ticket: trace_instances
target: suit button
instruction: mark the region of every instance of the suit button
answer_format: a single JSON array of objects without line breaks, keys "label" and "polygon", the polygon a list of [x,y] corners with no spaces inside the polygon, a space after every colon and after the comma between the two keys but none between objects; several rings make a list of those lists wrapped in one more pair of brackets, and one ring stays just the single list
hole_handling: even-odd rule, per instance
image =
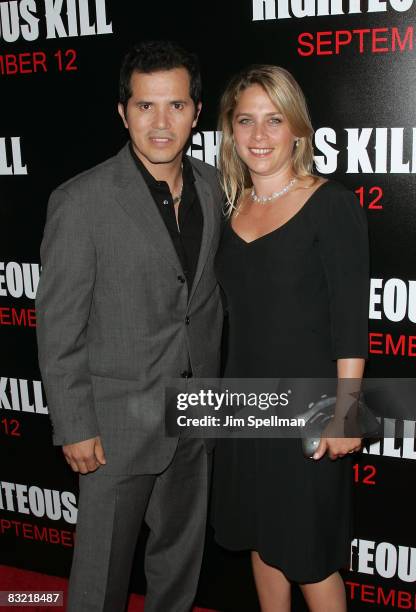
[{"label": "suit button", "polygon": [[190,318],[187,316],[185,319],[185,324],[188,325],[190,324]]},{"label": "suit button", "polygon": [[182,275],[178,275],[177,279],[180,283],[184,284],[182,283],[185,283],[185,279]]},{"label": "suit button", "polygon": [[181,372],[181,377],[184,378],[192,378],[192,371],[186,371],[188,370]]}]

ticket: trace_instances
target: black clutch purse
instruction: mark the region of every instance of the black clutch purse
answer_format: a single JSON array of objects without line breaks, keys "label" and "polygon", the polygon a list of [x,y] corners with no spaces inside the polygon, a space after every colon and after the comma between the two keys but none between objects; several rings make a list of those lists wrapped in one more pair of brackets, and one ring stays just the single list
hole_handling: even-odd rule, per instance
[{"label": "black clutch purse", "polygon": [[[305,422],[302,432],[302,447],[305,457],[311,458],[319,445],[323,431],[328,424],[332,419],[334,415],[337,398],[333,397],[322,396],[318,401],[310,405],[307,410],[303,414],[297,415],[297,418],[303,418]],[[377,438],[381,437],[381,424],[366,404],[361,394],[358,401],[354,423],[347,423],[344,431],[340,432],[339,437],[348,437]]]}]

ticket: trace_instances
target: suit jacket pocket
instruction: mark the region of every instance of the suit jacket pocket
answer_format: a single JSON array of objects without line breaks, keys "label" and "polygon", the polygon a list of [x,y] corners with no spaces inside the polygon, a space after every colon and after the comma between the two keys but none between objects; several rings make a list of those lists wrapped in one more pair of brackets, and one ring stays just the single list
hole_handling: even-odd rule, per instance
[{"label": "suit jacket pocket", "polygon": [[93,387],[95,410],[101,432],[111,437],[117,436],[122,432],[135,432],[140,435],[147,434],[154,434],[159,430],[160,434],[164,434],[164,389],[153,388],[145,390],[141,389],[139,381],[127,379],[99,376],[92,374],[91,378]]}]

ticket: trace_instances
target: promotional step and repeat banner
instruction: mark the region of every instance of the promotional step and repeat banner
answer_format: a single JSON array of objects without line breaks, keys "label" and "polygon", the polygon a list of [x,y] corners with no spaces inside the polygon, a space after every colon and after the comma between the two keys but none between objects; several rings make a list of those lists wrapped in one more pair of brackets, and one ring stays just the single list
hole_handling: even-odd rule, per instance
[{"label": "promotional step and repeat banner", "polygon": [[[250,63],[275,63],[293,72],[307,96],[315,132],[316,166],[323,176],[341,181],[357,194],[357,203],[367,212],[371,247],[371,288],[369,314],[369,377],[413,377],[416,361],[416,210],[415,206],[416,136],[415,98],[416,90],[415,31],[416,5],[413,0],[238,0],[123,2],[112,0],[0,0],[0,174],[1,180],[0,271],[0,563],[67,577],[69,573],[77,518],[77,477],[70,471],[59,448],[52,447],[47,403],[37,364],[35,297],[41,271],[39,251],[49,194],[59,183],[111,156],[123,146],[127,135],[117,114],[118,72],[122,57],[131,43],[144,39],[172,39],[200,55],[203,77],[203,112],[188,153],[215,166],[221,136],[216,127],[219,96],[231,75]],[[353,467],[356,507],[354,538],[351,543],[351,563],[344,573],[350,610],[416,610],[416,531],[413,495],[416,478],[415,422],[411,419],[383,419],[384,438],[367,446]],[[214,609],[241,612],[259,610],[247,554],[229,554],[217,547],[209,530],[197,603]],[[141,562],[146,533],[139,540],[131,588],[141,593],[144,587]],[[294,609],[305,609],[296,591]]]}]

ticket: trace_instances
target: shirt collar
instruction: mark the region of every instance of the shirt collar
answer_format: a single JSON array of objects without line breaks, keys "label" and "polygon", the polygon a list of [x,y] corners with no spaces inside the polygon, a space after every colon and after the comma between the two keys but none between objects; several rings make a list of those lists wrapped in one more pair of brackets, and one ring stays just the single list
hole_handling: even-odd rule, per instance
[{"label": "shirt collar", "polygon": [[[160,189],[166,189],[167,185],[166,181],[159,181],[154,178],[134,151],[131,141],[129,143],[129,149],[136,166],[142,175],[142,176],[149,188]],[[195,182],[192,166],[186,154],[184,153],[182,158],[183,170],[183,178],[184,184],[187,184]]]}]

